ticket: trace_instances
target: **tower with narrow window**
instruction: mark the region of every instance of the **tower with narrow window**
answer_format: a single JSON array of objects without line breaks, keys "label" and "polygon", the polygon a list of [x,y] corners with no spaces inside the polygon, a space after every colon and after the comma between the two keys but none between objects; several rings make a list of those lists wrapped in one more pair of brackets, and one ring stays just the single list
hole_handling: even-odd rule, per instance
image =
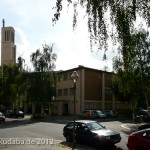
[{"label": "tower with narrow window", "polygon": [[12,64],[16,63],[16,52],[15,37],[15,31],[13,27],[5,27],[5,21],[3,18],[3,25],[1,29],[1,65],[6,64],[10,64],[14,63]]}]

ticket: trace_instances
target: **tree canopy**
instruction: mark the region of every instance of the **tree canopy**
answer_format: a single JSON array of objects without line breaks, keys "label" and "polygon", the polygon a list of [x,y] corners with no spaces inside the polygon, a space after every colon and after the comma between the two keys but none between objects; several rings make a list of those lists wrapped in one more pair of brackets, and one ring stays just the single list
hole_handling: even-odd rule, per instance
[{"label": "tree canopy", "polygon": [[[150,70],[149,65],[150,67],[150,42],[149,33],[144,30],[141,30],[134,34],[133,34],[131,39],[132,47],[131,46],[129,57],[126,59],[127,65],[126,69],[124,69],[123,57],[121,56],[115,57],[114,62],[114,69],[117,73],[114,78],[114,87],[115,93],[120,95],[120,93],[116,91],[119,90],[122,94],[123,95],[127,96],[127,100],[139,104],[144,107],[148,107],[150,102],[150,97],[149,99],[150,93]],[[115,87],[117,86],[118,88]]]},{"label": "tree canopy", "polygon": [[[85,9],[86,15],[88,19],[87,23],[88,27],[88,30],[90,34],[90,43],[92,47],[93,43],[98,43],[100,51],[102,49],[106,51],[108,48],[108,37],[109,39],[110,37],[114,44],[119,43],[120,48],[119,46],[118,50],[122,53],[124,57],[124,61],[126,62],[127,55],[127,51],[129,51],[131,43],[130,42],[131,36],[134,32],[134,30],[136,27],[136,21],[140,19],[145,23],[148,28],[150,25],[150,1],[148,0],[67,0],[70,7],[72,5],[74,9],[73,20],[73,28],[75,28],[77,24],[77,18],[80,14],[81,13],[77,11],[79,6]],[[58,21],[61,15],[61,12],[63,8],[63,0],[56,0],[56,5],[55,9],[56,11],[52,20],[54,22]],[[109,16],[109,21],[108,18],[108,17],[105,16]]]},{"label": "tree canopy", "polygon": [[37,72],[41,72],[52,71],[55,67],[55,62],[57,58],[57,56],[54,52],[53,54],[53,46],[54,45],[50,46],[46,44],[42,45],[43,50],[37,49],[36,52],[32,53],[30,57],[31,57],[31,61],[33,65],[35,71]]}]

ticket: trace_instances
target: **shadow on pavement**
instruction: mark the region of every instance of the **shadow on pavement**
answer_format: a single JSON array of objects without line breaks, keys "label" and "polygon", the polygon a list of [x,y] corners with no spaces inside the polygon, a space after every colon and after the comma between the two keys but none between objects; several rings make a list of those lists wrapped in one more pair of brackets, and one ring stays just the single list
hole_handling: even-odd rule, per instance
[{"label": "shadow on pavement", "polygon": [[[76,144],[76,146],[75,150],[123,150],[123,149],[116,146],[115,145],[111,146],[105,146],[98,148],[91,147],[91,146],[87,144],[81,145],[83,144]],[[59,143],[65,147],[70,147],[68,148],[73,150],[75,149],[71,147],[73,147],[73,143],[71,143],[63,141],[64,142]]]},{"label": "shadow on pavement", "polygon": [[37,121],[33,121],[24,119],[12,119],[9,121],[4,122],[6,123],[0,123],[0,129],[7,128],[11,128],[19,126],[23,126],[35,123],[37,123]]},{"label": "shadow on pavement", "polygon": [[133,131],[129,130],[131,131],[120,130],[124,133],[124,134],[129,135],[135,131]]}]

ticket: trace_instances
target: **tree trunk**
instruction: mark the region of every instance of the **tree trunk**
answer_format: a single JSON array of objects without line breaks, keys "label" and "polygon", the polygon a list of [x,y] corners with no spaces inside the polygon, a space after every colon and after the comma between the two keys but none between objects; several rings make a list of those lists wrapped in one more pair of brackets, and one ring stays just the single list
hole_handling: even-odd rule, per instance
[{"label": "tree trunk", "polygon": [[44,104],[42,102],[41,107],[41,114],[44,114]]},{"label": "tree trunk", "polygon": [[146,102],[147,108],[149,107],[148,99],[147,98],[147,94],[144,94]]},{"label": "tree trunk", "polygon": [[32,102],[32,114],[35,114],[35,104],[36,103]]}]

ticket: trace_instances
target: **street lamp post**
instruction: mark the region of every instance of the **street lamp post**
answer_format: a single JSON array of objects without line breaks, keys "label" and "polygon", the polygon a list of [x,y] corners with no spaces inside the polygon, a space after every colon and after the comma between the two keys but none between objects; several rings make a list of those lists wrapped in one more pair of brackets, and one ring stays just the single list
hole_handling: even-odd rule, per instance
[{"label": "street lamp post", "polygon": [[52,96],[51,101],[49,103],[49,115],[53,116],[52,115],[52,105],[54,102],[55,98],[56,97]]},{"label": "street lamp post", "polygon": [[74,97],[74,102],[73,100],[74,106],[74,111],[73,115],[74,117],[73,122],[74,120],[73,127],[73,148],[75,148],[75,127],[76,113],[76,101],[75,103],[76,97],[76,86],[77,80],[79,77],[79,76],[76,71],[74,71],[71,76],[71,77],[73,81]]}]

